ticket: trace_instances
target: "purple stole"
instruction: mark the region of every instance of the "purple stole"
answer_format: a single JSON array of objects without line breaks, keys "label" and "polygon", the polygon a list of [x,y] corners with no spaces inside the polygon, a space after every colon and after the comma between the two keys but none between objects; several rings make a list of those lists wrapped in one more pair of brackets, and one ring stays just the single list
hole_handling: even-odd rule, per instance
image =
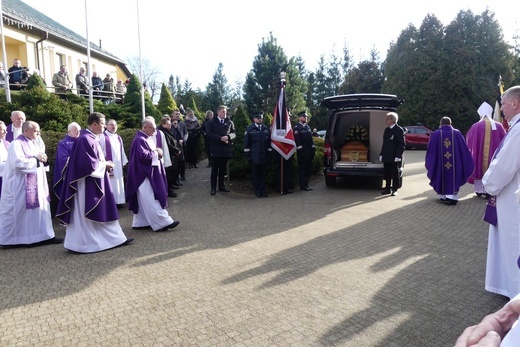
[{"label": "purple stole", "polygon": [[11,125],[7,126],[6,132],[6,136],[5,140],[9,141],[7,142],[12,142],[14,139],[14,134],[12,128],[13,128],[13,124],[9,124]]},{"label": "purple stole", "polygon": [[[111,142],[109,137],[110,136],[106,134],[106,130],[104,136],[105,139],[106,153],[105,159],[108,161],[112,161],[113,160],[112,153]],[[120,144],[120,150],[121,152],[120,155],[122,159],[122,154],[123,148],[121,136],[117,135],[118,140]],[[112,167],[111,169],[108,170],[109,175],[112,176],[114,175],[114,171]]]},{"label": "purple stole", "polygon": [[[498,221],[496,205],[496,196],[490,196],[486,205],[486,207],[484,215],[482,218],[483,220],[496,227],[497,227]],[[518,121],[510,127],[509,130],[506,135],[502,140],[500,144],[495,152],[493,156],[493,160],[495,158],[501,149],[506,138],[510,131],[518,122]],[[520,258],[519,257],[519,262],[520,262]],[[520,263],[519,264],[520,267]]]},{"label": "purple stole", "polygon": [[[109,161],[111,161],[113,160],[112,156],[112,152],[111,143],[109,137],[106,133],[106,130],[105,132],[105,136],[106,154],[105,159]],[[121,158],[122,156],[123,146],[121,137],[118,134],[117,136],[118,140],[121,146],[120,148],[121,152]]]},{"label": "purple stole", "polygon": [[161,133],[162,132],[158,131],[156,133],[156,147],[163,149],[162,148],[162,140]]},{"label": "purple stole", "polygon": [[[38,194],[37,173],[26,173],[25,187],[26,209],[33,209],[40,207],[39,203]],[[31,158],[35,156],[31,154],[31,151],[29,139],[22,135],[21,135],[16,139],[21,141],[22,147],[25,154],[26,158]],[[37,162],[37,166],[39,166],[39,162]]]}]

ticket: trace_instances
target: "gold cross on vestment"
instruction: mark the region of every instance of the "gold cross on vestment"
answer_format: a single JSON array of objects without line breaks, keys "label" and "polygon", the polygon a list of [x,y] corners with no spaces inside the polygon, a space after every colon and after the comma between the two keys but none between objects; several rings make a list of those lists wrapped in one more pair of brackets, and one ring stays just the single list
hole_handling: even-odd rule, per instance
[{"label": "gold cross on vestment", "polygon": [[446,152],[444,155],[445,158],[449,160],[451,158],[452,154],[450,152]]},{"label": "gold cross on vestment", "polygon": [[445,168],[449,170],[453,165],[449,162],[448,161],[445,165],[444,164]]},{"label": "gold cross on vestment", "polygon": [[451,146],[451,142],[449,138],[445,138],[444,142],[444,146],[447,148],[449,148]]}]

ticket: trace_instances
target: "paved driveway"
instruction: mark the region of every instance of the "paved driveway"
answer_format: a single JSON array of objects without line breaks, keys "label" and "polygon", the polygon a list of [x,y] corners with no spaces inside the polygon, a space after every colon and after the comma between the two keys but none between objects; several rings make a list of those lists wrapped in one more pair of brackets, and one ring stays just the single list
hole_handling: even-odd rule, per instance
[{"label": "paved driveway", "polygon": [[[504,304],[505,298],[483,291],[488,227],[481,221],[485,200],[473,197],[472,186],[464,185],[459,204],[451,207],[439,204],[427,181],[424,168],[424,151],[408,151],[404,184],[397,197],[381,196],[378,188],[343,182],[335,188],[326,187],[322,179],[315,181],[313,191],[259,199],[251,195],[228,193],[209,194],[209,168],[187,170],[188,182],[178,191],[179,197],[171,200],[170,213],[182,223],[175,231],[164,233],[131,230],[131,214],[123,210],[121,223],[128,236],[136,238],[133,245],[95,254],[81,255],[68,253],[61,245],[22,249],[0,249],[0,346],[345,346],[388,347],[451,346],[463,329]],[[64,228],[56,225],[57,236],[63,236]]]}]

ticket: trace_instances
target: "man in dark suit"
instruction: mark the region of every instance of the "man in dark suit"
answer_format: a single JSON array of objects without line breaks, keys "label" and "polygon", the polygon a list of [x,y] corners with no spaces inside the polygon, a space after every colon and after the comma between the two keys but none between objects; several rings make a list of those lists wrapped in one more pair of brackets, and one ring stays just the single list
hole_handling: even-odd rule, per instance
[{"label": "man in dark suit", "polygon": [[381,193],[383,195],[391,194],[393,196],[397,195],[397,191],[399,187],[399,169],[401,165],[405,144],[405,130],[397,124],[398,120],[398,114],[394,112],[388,112],[386,119],[387,128],[384,130],[383,143],[379,159],[384,163],[384,173],[385,187]]},{"label": "man in dark suit", "polygon": [[224,185],[224,181],[228,160],[233,156],[232,145],[232,140],[237,136],[233,122],[227,117],[227,107],[222,105],[218,107],[217,116],[207,123],[206,134],[210,141],[210,145],[212,161],[211,174],[211,195],[215,195],[218,181],[218,187],[220,192],[229,192],[230,190]]}]

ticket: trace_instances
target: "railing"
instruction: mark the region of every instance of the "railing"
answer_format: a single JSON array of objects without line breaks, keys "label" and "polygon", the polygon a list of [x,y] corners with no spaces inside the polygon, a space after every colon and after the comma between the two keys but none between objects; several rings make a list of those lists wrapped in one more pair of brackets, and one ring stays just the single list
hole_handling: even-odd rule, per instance
[{"label": "railing", "polygon": [[[124,93],[113,92],[100,90],[93,90],[93,98],[101,101],[107,104],[116,103],[121,105],[124,101]],[[46,89],[52,93],[61,96],[65,96],[69,93],[73,93],[80,96],[84,97],[88,99],[89,97],[89,93],[82,93],[82,90],[77,88],[73,88],[66,92],[60,91],[55,91],[59,88],[52,86],[46,86]],[[27,86],[27,84],[9,84],[11,91],[17,91],[24,90]]]}]

